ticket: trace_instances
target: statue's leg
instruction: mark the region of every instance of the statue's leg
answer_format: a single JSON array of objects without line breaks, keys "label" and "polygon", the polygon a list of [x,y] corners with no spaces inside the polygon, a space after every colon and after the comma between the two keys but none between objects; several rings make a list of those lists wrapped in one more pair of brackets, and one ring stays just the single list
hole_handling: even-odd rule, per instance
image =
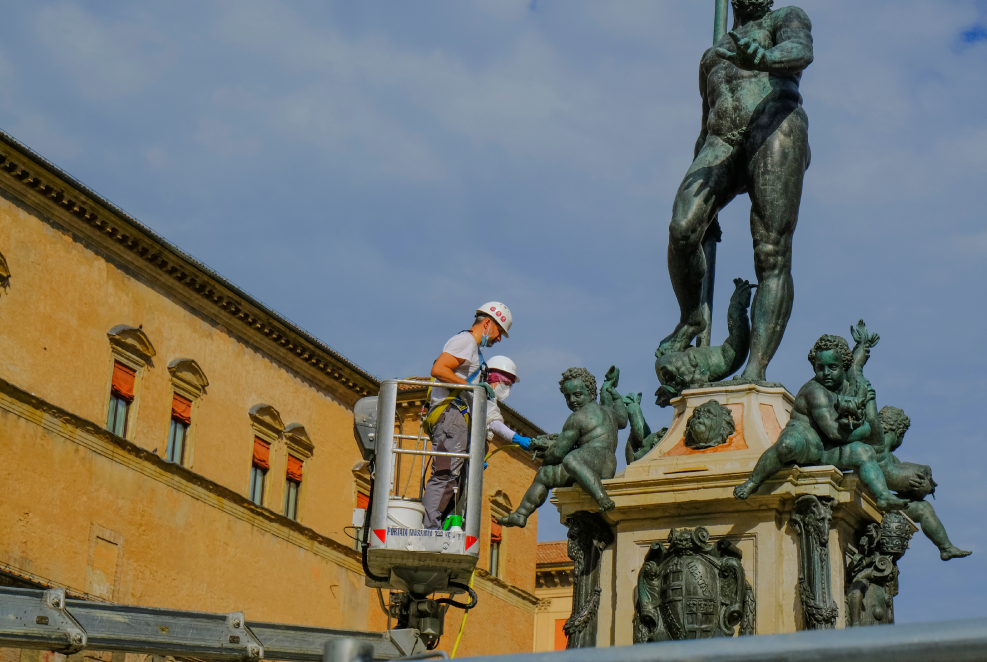
[{"label": "statue's leg", "polygon": [[777,442],[764,451],[758,460],[748,480],[735,488],[734,495],[737,499],[746,499],[758,489],[763,482],[773,476],[787,464],[795,462],[801,465],[811,464],[818,457],[816,452],[822,446],[815,432],[810,426],[797,422],[790,422],[782,432]]},{"label": "statue's leg", "polygon": [[944,526],[934,510],[932,504],[924,500],[910,502],[903,512],[914,521],[920,524],[923,534],[936,545],[940,551],[941,559],[945,561],[954,558],[961,558],[969,555],[973,552],[961,550],[951,543]]},{"label": "statue's leg", "polygon": [[753,300],[751,320],[752,329],[749,359],[741,378],[757,381],[765,380],[767,366],[780,344],[792,310],[794,287],[791,272],[792,237],[797,223],[804,173],[809,161],[808,120],[802,108],[792,111],[777,127],[765,127],[764,131],[772,130],[766,137],[756,129],[747,140],[749,153],[747,165],[751,203],[751,230],[754,248],[754,260],[758,286]]},{"label": "statue's leg", "polygon": [[738,188],[737,171],[738,166],[733,147],[715,136],[709,136],[704,146],[690,167],[676,194],[670,226],[667,256],[670,279],[680,308],[680,320],[672,334],[661,341],[661,348],[673,351],[683,351],[705,326],[701,310],[702,279],[707,267],[701,245],[705,231],[715,216],[736,194]]},{"label": "statue's leg", "polygon": [[906,507],[908,502],[895,496],[889,491],[883,471],[877,461],[877,457],[873,447],[861,442],[854,442],[843,446],[840,450],[840,461],[839,468],[847,467],[855,470],[864,484],[874,496],[878,507],[882,510],[898,510]]},{"label": "statue's leg", "polygon": [[570,475],[562,465],[547,465],[539,469],[533,482],[526,492],[520,504],[514,512],[505,517],[497,518],[498,522],[504,526],[525,528],[528,518],[533,512],[545,502],[550,488],[563,486],[571,481]]},{"label": "statue's leg", "polygon": [[563,460],[563,467],[588,494],[593,497],[602,512],[612,510],[615,506],[614,502],[608,496],[602,483],[602,478],[612,478],[616,467],[616,457],[606,449],[592,446],[586,446],[568,453]]}]

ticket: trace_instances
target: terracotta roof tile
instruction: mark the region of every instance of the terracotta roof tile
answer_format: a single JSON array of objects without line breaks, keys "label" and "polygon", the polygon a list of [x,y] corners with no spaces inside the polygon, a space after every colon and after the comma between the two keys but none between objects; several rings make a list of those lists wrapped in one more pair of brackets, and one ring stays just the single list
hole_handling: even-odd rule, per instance
[{"label": "terracotta roof tile", "polygon": [[545,564],[572,563],[567,552],[567,541],[554,541],[552,542],[539,542],[537,546],[537,554],[536,556],[538,565]]}]

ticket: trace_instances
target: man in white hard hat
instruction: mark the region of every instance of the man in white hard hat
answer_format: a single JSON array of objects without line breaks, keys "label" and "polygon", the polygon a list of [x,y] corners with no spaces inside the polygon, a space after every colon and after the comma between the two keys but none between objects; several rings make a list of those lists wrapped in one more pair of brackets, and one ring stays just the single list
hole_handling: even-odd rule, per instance
[{"label": "man in white hard hat", "polygon": [[[481,368],[483,361],[480,349],[492,346],[507,336],[512,323],[511,311],[501,302],[492,301],[478,307],[472,327],[454,336],[446,343],[431,369],[431,376],[441,383],[470,384],[482,379]],[[469,430],[466,417],[472,404],[467,392],[451,392],[444,388],[430,388],[430,410],[424,422],[433,442],[433,450],[444,452],[461,453],[467,450]],[[426,512],[423,526],[428,529],[441,529],[442,518],[453,505],[454,488],[458,485],[464,458],[434,457],[431,475],[424,489],[423,504]],[[493,390],[488,384],[488,397],[495,398]]]}]

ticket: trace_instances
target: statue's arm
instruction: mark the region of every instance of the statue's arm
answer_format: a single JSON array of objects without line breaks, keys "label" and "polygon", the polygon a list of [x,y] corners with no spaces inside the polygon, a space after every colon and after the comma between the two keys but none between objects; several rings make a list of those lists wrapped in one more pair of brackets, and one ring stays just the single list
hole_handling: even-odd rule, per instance
[{"label": "statue's arm", "polygon": [[568,417],[562,431],[557,438],[545,452],[543,463],[547,465],[553,465],[561,463],[566,454],[568,454],[579,439],[582,433],[580,412],[576,412]]},{"label": "statue's arm", "polygon": [[823,387],[812,388],[806,395],[807,402],[811,417],[823,434],[832,441],[847,441],[850,431],[839,423],[838,415],[834,404],[826,394],[822,392]]},{"label": "statue's arm", "polygon": [[775,46],[766,51],[760,70],[776,74],[798,74],[813,62],[813,41],[811,33],[811,22],[803,10],[797,7],[788,7],[781,11],[775,31]]}]

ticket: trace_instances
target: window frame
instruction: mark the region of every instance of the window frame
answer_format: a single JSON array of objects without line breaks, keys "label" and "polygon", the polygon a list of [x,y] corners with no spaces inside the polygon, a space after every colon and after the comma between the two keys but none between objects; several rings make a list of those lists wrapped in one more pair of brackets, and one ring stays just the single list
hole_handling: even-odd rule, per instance
[{"label": "window frame", "polygon": [[157,354],[149,339],[140,327],[133,327],[126,325],[117,325],[107,332],[110,350],[108,363],[109,371],[105,389],[104,412],[103,420],[109,423],[110,407],[112,403],[112,383],[115,361],[134,370],[134,398],[129,404],[125,425],[125,435],[119,435],[130,441],[134,441],[140,407],[143,379],[147,368],[152,365],[151,360]]},{"label": "window frame", "polygon": [[[188,454],[188,448],[189,432],[191,425],[172,417],[170,420],[168,440],[165,449],[165,454],[164,459],[169,462],[185,467],[185,461]],[[182,435],[181,444],[181,452],[180,457],[176,460],[173,456],[173,445],[175,437],[175,430],[181,430]]]},{"label": "window frame", "polygon": [[[263,403],[256,405],[249,410],[248,415],[251,421],[251,426],[248,481],[246,494],[248,499],[261,507],[265,507],[275,512],[268,504],[276,504],[282,495],[272,492],[272,483],[279,482],[266,479],[272,475],[270,470],[278,470],[281,453],[279,443],[283,437],[284,426],[279,413],[274,407]],[[269,469],[265,470],[253,464],[253,450],[255,437],[270,445],[269,458]],[[254,500],[255,488],[255,471],[261,471],[264,479],[260,488],[260,502]]]},{"label": "window frame", "polygon": [[168,370],[171,376],[171,398],[168,403],[169,423],[167,435],[165,441],[163,458],[168,462],[168,451],[171,439],[171,423],[176,421],[171,415],[173,399],[176,395],[191,401],[190,422],[186,424],[182,462],[175,462],[186,468],[192,469],[194,463],[195,453],[196,427],[200,402],[206,393],[206,387],[210,383],[195,360],[184,358],[171,361],[168,366]]},{"label": "window frame", "polygon": [[[256,505],[264,507],[266,498],[268,469],[264,469],[252,463],[251,464],[250,479],[247,498]],[[257,483],[258,475],[260,484],[258,489]]]},{"label": "window frame", "polygon": [[[286,477],[282,513],[284,516],[293,521],[298,521],[299,507],[301,488],[303,481],[297,481]],[[295,497],[292,499],[292,493]]]}]

